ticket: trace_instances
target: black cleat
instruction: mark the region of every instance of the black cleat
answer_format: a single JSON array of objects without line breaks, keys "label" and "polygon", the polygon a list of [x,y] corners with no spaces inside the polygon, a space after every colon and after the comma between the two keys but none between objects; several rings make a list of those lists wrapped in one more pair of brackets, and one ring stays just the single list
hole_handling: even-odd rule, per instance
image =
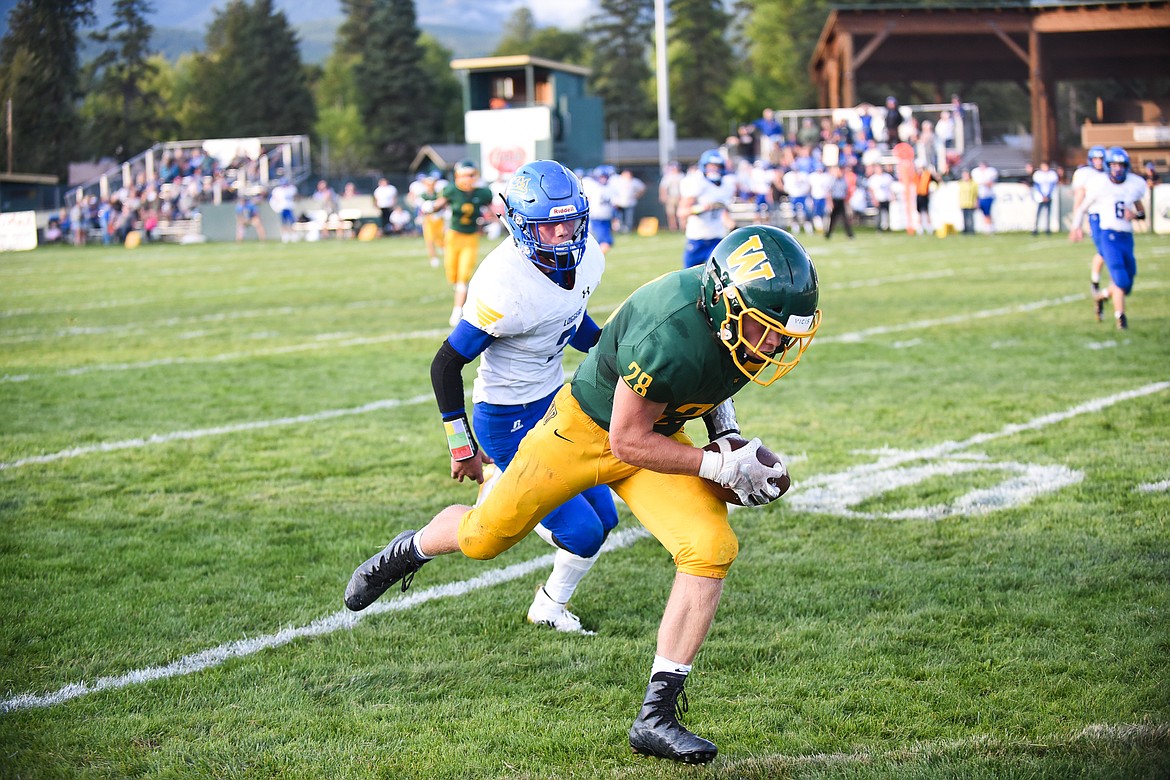
[{"label": "black cleat", "polygon": [[1121,313],[1116,319],[1116,325],[1119,330],[1128,330],[1128,323],[1127,318],[1125,313]]},{"label": "black cleat", "polygon": [[1104,303],[1109,296],[1108,292],[1102,292],[1100,283],[1092,282],[1093,286],[1093,304],[1096,311],[1097,322],[1101,323],[1101,318],[1104,314]]},{"label": "black cleat", "polygon": [[355,570],[347,586],[344,599],[346,607],[353,611],[363,610],[375,601],[390,587],[401,580],[401,589],[404,593],[409,587],[415,574],[429,559],[420,557],[414,550],[413,541],[416,531],[408,530],[399,534],[381,551],[369,559]]},{"label": "black cleat", "polygon": [[679,723],[678,716],[686,712],[688,706],[684,688],[686,676],[662,671],[652,677],[648,687],[643,705],[629,732],[629,743],[635,753],[654,756],[689,764],[708,763],[716,757],[717,749],[715,744],[692,733]]}]

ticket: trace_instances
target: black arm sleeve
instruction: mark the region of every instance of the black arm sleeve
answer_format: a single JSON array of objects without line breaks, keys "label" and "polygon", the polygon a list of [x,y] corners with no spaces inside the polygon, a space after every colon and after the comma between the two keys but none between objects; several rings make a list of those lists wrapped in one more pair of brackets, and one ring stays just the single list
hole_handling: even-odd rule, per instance
[{"label": "black arm sleeve", "polygon": [[430,372],[433,390],[442,416],[445,420],[465,413],[464,386],[461,373],[464,366],[470,362],[450,345],[445,339],[432,362]]}]

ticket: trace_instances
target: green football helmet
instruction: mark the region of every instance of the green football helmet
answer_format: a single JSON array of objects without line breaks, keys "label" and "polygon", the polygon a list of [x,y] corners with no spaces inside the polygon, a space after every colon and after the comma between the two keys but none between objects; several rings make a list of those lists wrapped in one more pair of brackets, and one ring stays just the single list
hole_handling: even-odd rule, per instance
[{"label": "green football helmet", "polygon": [[728,349],[737,368],[754,383],[767,387],[793,369],[801,359],[821,323],[821,312],[818,308],[818,278],[811,259],[804,247],[786,231],[768,225],[754,225],[734,230],[716,246],[706,264],[702,279],[702,305],[718,340]]}]

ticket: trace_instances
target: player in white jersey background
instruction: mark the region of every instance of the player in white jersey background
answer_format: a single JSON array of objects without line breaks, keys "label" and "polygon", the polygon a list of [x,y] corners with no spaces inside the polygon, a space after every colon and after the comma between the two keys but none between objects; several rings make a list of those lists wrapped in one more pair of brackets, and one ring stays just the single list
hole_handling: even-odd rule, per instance
[{"label": "player in white jersey background", "polygon": [[[471,278],[462,317],[436,355],[431,368],[432,382],[449,441],[452,478],[484,482],[485,453],[500,471],[508,467],[523,436],[544,416],[556,392],[565,384],[562,359],[566,345],[587,352],[596,342],[600,329],[585,311],[590,297],[600,281],[606,261],[598,243],[588,234],[590,206],[575,175],[555,161],[543,160],[521,166],[512,177],[504,194],[505,220],[512,237],[490,252]],[[536,531],[557,549],[552,573],[537,592],[528,614],[529,621],[569,632],[584,632],[579,619],[565,608],[568,600],[597,557],[602,541],[619,520],[609,487],[600,486],[575,497],[548,515]],[[462,368],[478,356],[480,360],[473,387],[474,435],[465,412]]]},{"label": "player in white jersey background", "polygon": [[735,178],[726,171],[726,161],[718,149],[705,151],[700,157],[697,171],[688,173],[680,184],[679,220],[682,224],[686,241],[683,258],[683,267],[687,268],[706,263],[712,250],[735,226],[727,208],[735,199]]},{"label": "player in white jersey background", "polygon": [[[1087,163],[1074,171],[1071,182],[1074,197],[1073,208],[1075,213],[1083,201],[1089,182],[1097,178],[1107,178],[1108,174],[1104,166],[1105,146],[1095,145],[1088,150]],[[1100,247],[1098,206],[1088,211],[1090,233],[1095,251],[1090,263],[1090,278],[1095,315],[1098,321],[1102,319],[1104,303],[1109,297],[1108,291],[1100,291],[1100,276],[1104,263]],[[1070,232],[1070,240],[1082,240],[1076,237]]]},{"label": "player in white jersey background", "polygon": [[1105,177],[1095,177],[1087,184],[1084,198],[1073,214],[1072,230],[1074,240],[1080,240],[1081,226],[1086,212],[1095,209],[1099,215],[1100,244],[1099,248],[1111,280],[1107,293],[1113,303],[1115,323],[1120,330],[1129,326],[1125,308],[1125,298],[1132,290],[1137,270],[1134,250],[1133,221],[1146,218],[1142,202],[1148,190],[1148,185],[1144,178],[1130,171],[1129,154],[1122,147],[1111,147],[1106,151],[1104,160],[1109,174]]}]

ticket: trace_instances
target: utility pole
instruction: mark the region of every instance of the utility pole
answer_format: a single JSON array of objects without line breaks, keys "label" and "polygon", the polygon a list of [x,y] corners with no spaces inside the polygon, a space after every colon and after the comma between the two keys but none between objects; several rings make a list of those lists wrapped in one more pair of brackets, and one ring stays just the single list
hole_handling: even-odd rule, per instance
[{"label": "utility pole", "polygon": [[7,173],[12,175],[13,171],[13,109],[12,100],[10,97],[6,102],[6,128],[7,150]]},{"label": "utility pole", "polygon": [[660,170],[665,170],[668,164],[675,156],[675,129],[670,117],[669,92],[669,80],[667,54],[665,0],[655,0],[655,32],[657,101],[659,134],[659,158]]}]

